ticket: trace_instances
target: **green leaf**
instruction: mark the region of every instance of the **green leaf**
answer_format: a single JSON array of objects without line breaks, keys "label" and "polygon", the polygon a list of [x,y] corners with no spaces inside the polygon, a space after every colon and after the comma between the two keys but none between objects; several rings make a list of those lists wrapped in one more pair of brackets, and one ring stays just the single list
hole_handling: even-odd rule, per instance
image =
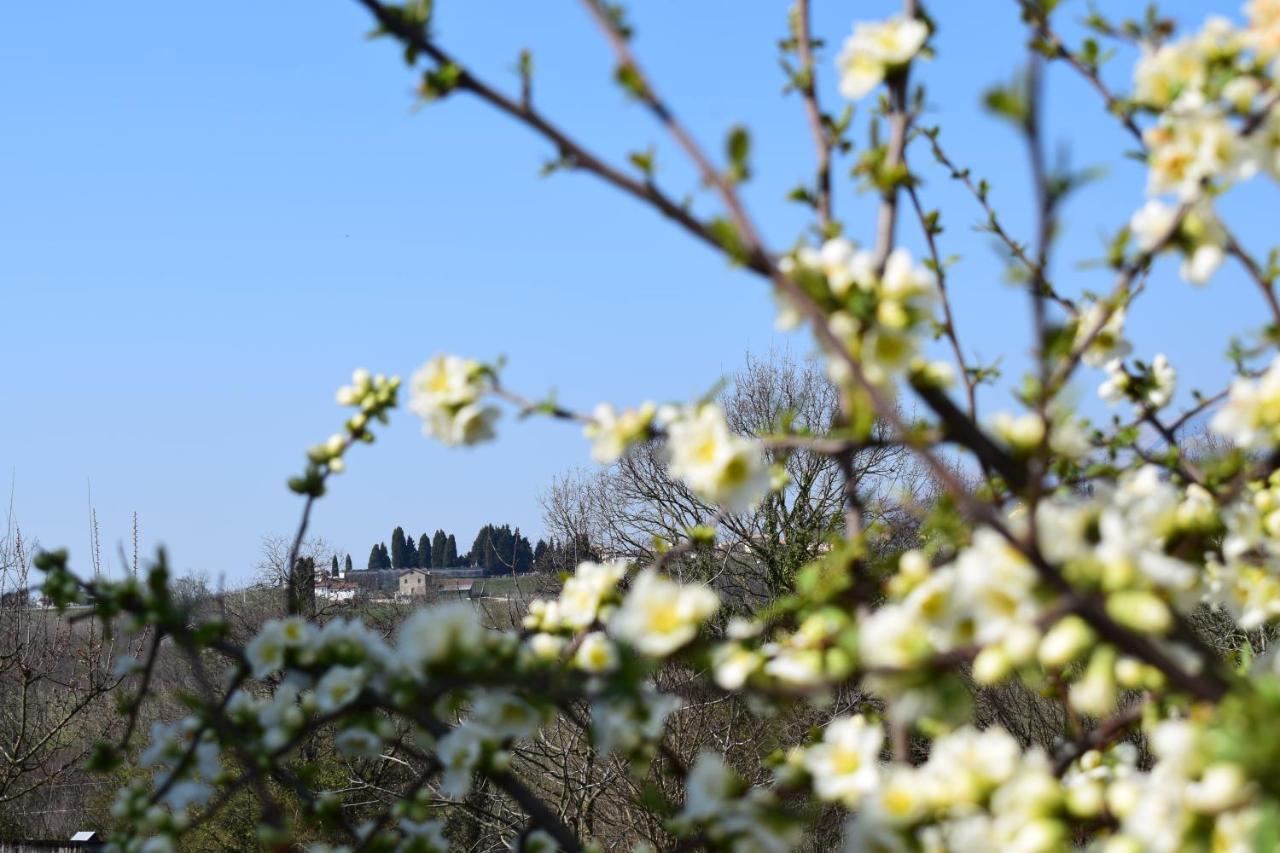
[{"label": "green leaf", "polygon": [[615,74],[615,81],[629,94],[638,99],[644,100],[647,95],[647,89],[642,78],[637,70],[630,64],[618,65]]},{"label": "green leaf", "polygon": [[739,125],[731,129],[726,142],[726,148],[730,166],[727,178],[732,183],[739,183],[746,180],[750,177],[750,167],[748,161],[750,153],[750,139],[749,132],[743,126]]},{"label": "green leaf", "polygon": [[629,162],[645,175],[646,179],[652,179],[655,169],[655,148],[651,146],[643,151],[633,152],[628,155]]},{"label": "green leaf", "polygon": [[716,218],[708,223],[708,230],[735,264],[745,264],[748,258],[748,253],[737,228],[732,222],[723,218]]},{"label": "green leaf", "polygon": [[454,90],[462,79],[462,69],[454,63],[448,63],[425,72],[418,90],[419,97],[424,101],[429,102],[442,98]]},{"label": "green leaf", "polygon": [[995,116],[1006,120],[1020,128],[1024,127],[1030,116],[1030,108],[1028,94],[1028,81],[1025,72],[1021,72],[1009,84],[998,84],[987,89],[983,96],[982,102],[984,107]]}]

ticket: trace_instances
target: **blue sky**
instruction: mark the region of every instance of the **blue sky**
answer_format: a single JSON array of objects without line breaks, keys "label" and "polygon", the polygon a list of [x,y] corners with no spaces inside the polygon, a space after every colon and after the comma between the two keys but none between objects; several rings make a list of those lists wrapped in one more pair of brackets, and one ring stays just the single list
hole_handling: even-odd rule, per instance
[{"label": "blue sky", "polygon": [[[365,41],[370,19],[351,0],[262,0],[216,4],[21,4],[8,10],[0,40],[0,281],[5,321],[0,344],[8,378],[0,405],[0,472],[14,477],[17,515],[27,535],[85,557],[89,482],[112,567],[137,510],[146,550],[164,542],[178,566],[240,581],[253,571],[262,535],[292,531],[300,505],[283,487],[307,448],[341,423],[332,394],[356,366],[405,375],[437,350],[510,360],[507,384],[536,395],[554,388],[569,405],[695,397],[740,363],[745,351],[808,343],[775,335],[767,289],[647,211],[584,175],[537,176],[549,146],[463,95],[415,113],[409,74],[391,43]],[[786,3],[632,3],[641,60],[699,138],[718,153],[725,130],[738,121],[752,128],[756,177],[746,194],[775,247],[790,244],[806,225],[803,210],[780,199],[812,170],[812,153],[799,100],[782,96],[775,41],[784,33]],[[446,527],[466,546],[481,523],[498,520],[541,531],[537,495],[558,472],[589,462],[577,431],[555,423],[506,421],[498,444],[452,452],[421,438],[413,418],[404,412],[373,448],[360,448],[315,515],[315,531],[363,563],[370,545],[399,523],[415,534]],[[537,105],[591,146],[615,158],[656,143],[661,181],[676,196],[693,191],[702,212],[713,207],[656,127],[609,82],[612,60],[578,4],[441,0],[437,29],[444,43],[482,75],[514,91],[516,55],[526,46],[535,53]],[[939,55],[920,69],[949,154],[989,180],[1014,232],[1029,236],[1025,154],[1012,134],[976,106],[984,87],[1009,78],[1025,52],[1013,2],[933,3]],[[1117,156],[1126,140],[1084,85],[1057,69],[1050,78],[1050,136],[1070,144],[1074,163],[1111,165],[1110,179],[1081,193],[1067,210],[1060,278],[1067,292],[1108,287],[1106,273],[1074,269],[1142,202],[1142,170]],[[1198,291],[1177,280],[1174,261],[1165,260],[1129,327],[1140,356],[1166,350],[1180,369],[1183,387],[1221,387],[1226,334],[1260,320],[1258,297],[1233,269]],[[988,237],[972,232],[979,210],[916,148],[927,203],[944,209],[943,251],[964,257],[950,278],[966,345],[1017,374],[1026,346],[1026,297],[1004,285]],[[818,3],[816,29],[830,44],[821,57],[826,103],[837,103],[830,64],[852,20],[889,14],[893,3]],[[1265,247],[1267,187],[1248,188],[1227,209],[1247,243]],[[838,212],[852,237],[869,240],[874,201],[840,182]],[[1163,6],[1185,22],[1236,7],[1187,1]],[[1128,63],[1116,62],[1109,77],[1126,86]],[[1076,2],[1064,4],[1064,23],[1086,11]],[[904,221],[907,245],[919,247],[918,230]],[[988,395],[987,410],[1009,398],[999,390]]]}]

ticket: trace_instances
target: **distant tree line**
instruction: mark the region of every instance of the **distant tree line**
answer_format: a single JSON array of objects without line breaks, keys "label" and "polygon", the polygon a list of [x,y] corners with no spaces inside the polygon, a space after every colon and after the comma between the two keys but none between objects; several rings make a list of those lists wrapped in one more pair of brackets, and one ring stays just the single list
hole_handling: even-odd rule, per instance
[{"label": "distant tree line", "polygon": [[[401,527],[397,526],[392,533],[390,547],[384,542],[376,543],[372,546],[366,566],[366,570],[372,570],[452,567],[467,564],[459,556],[455,536],[439,529],[432,535],[424,533],[416,540]],[[347,559],[347,571],[351,570],[350,555]]]},{"label": "distant tree line", "polygon": [[[584,536],[548,540],[540,539],[534,544],[509,524],[486,524],[477,533],[468,552],[460,555],[455,536],[440,529],[430,536],[424,533],[416,540],[399,525],[393,530],[389,543],[379,542],[372,545],[365,570],[406,570],[415,568],[482,567],[487,575],[504,575],[537,572],[557,573],[572,570],[583,560],[599,558],[599,553]],[[340,574],[339,556],[333,554],[330,564],[330,574],[335,577]],[[343,562],[346,574],[353,571],[353,559],[347,553]]]}]

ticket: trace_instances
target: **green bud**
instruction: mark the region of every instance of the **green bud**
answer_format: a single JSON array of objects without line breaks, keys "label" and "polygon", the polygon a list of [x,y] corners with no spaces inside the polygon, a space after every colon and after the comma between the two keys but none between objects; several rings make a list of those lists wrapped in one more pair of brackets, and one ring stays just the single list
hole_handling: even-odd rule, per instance
[{"label": "green bud", "polygon": [[1127,590],[1113,593],[1107,598],[1106,607],[1108,615],[1121,624],[1140,632],[1163,635],[1170,629],[1172,622],[1172,614],[1167,604],[1153,592],[1140,590]]},{"label": "green bud", "polygon": [[1096,640],[1096,634],[1080,616],[1068,615],[1057,622],[1041,641],[1038,650],[1038,657],[1041,664],[1048,668],[1062,668],[1073,662],[1083,654]]}]

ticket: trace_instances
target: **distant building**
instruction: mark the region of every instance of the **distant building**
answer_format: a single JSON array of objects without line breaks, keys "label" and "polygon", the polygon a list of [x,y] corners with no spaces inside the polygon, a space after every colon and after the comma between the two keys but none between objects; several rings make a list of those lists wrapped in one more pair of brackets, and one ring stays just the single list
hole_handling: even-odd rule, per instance
[{"label": "distant building", "polygon": [[333,602],[353,601],[359,589],[359,585],[353,581],[329,578],[324,578],[316,581],[315,594],[317,598]]},{"label": "distant building", "polygon": [[451,594],[459,596],[468,596],[475,580],[468,577],[448,576],[446,577],[432,577],[432,588],[441,594]]},{"label": "distant building", "polygon": [[452,567],[443,567],[430,569],[431,576],[435,578],[481,578],[485,576],[485,571],[483,567],[477,566],[456,566]]},{"label": "distant building", "polygon": [[483,577],[485,571],[480,567],[459,566],[427,569],[421,568],[410,569],[400,574],[398,582],[398,596],[404,598],[422,597],[431,594],[451,594],[461,596],[467,596],[475,580]]},{"label": "distant building", "polygon": [[0,853],[34,853],[39,850],[43,853],[81,853],[81,851],[100,851],[105,849],[106,843],[93,831],[81,831],[75,833],[71,840],[10,840],[0,839]]},{"label": "distant building", "polygon": [[355,583],[359,589],[370,595],[374,595],[379,593],[392,594],[398,592],[398,582],[403,570],[390,569],[366,570],[362,569],[346,573],[343,579],[347,582]]},{"label": "distant building", "polygon": [[400,597],[421,597],[426,595],[431,583],[431,574],[429,570],[416,568],[404,572],[399,578],[398,593]]}]

